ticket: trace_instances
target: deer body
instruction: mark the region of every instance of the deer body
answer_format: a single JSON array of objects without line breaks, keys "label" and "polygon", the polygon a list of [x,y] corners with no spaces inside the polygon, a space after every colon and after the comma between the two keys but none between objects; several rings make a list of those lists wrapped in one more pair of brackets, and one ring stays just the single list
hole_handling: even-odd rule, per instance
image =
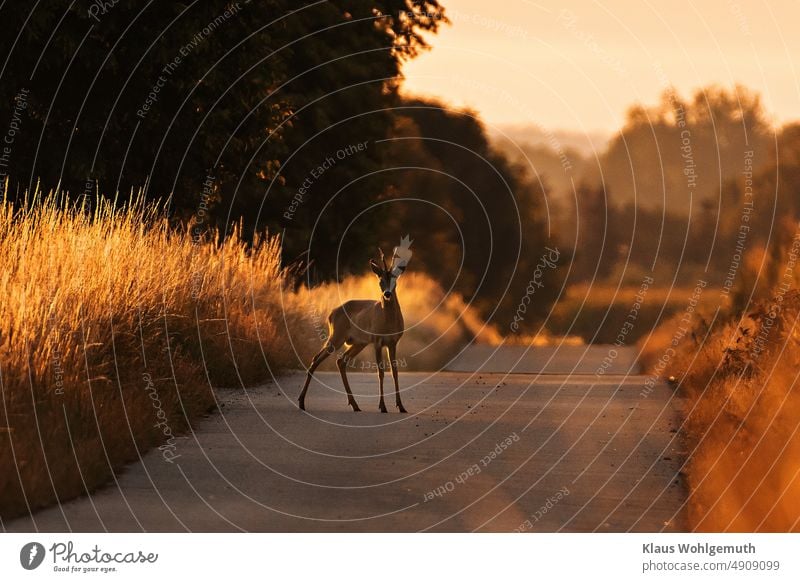
[{"label": "deer body", "polygon": [[396,264],[396,248],[391,267],[387,266],[381,252],[382,266],[371,260],[372,270],[379,278],[382,295],[381,300],[350,300],[332,310],[328,318],[329,331],[327,343],[314,357],[309,367],[305,383],[298,399],[300,409],[305,411],[305,397],[315,369],[329,356],[344,346],[346,350],[337,357],[337,363],[347,395],[349,405],[356,411],[360,411],[351,391],[346,373],[346,369],[351,360],[367,346],[372,345],[375,351],[380,391],[379,411],[386,413],[383,390],[384,372],[383,348],[387,350],[395,387],[396,405],[400,413],[406,412],[400,399],[396,352],[396,348],[404,330],[404,321],[395,289],[397,278],[404,272],[407,259]]},{"label": "deer body", "polygon": [[[332,311],[329,317],[329,334],[337,334],[344,338],[344,343],[351,344],[372,344],[379,343],[383,346],[387,346],[392,343],[396,344],[402,336],[404,329],[404,322],[400,306],[395,295],[391,301],[353,300],[346,302]],[[337,349],[341,344],[336,339],[334,342]]]}]

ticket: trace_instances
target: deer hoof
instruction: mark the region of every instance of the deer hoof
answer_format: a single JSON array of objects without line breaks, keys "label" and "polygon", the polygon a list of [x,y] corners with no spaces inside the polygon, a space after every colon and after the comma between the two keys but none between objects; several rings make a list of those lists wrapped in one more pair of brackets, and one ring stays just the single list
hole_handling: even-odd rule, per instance
[{"label": "deer hoof", "polygon": [[407,411],[403,406],[402,404],[398,404],[397,407],[399,412],[402,413],[407,413]]},{"label": "deer hoof", "polygon": [[305,406],[303,401],[298,401],[299,409],[305,411]]},{"label": "deer hoof", "polygon": [[351,408],[352,406],[353,412],[361,412],[361,410],[355,402],[351,403],[350,404]]},{"label": "deer hoof", "polygon": [[384,406],[386,405],[382,405],[380,406],[379,407],[379,411],[382,413],[386,413],[388,412],[386,407]]}]

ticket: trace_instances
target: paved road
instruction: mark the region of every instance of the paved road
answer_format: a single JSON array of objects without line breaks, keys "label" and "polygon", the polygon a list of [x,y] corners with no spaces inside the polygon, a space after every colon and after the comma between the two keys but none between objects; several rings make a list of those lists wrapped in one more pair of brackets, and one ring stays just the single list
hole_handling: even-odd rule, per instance
[{"label": "paved road", "polygon": [[[297,372],[258,389],[220,392],[221,410],[197,424],[195,434],[178,440],[179,458],[171,465],[156,450],[126,469],[115,486],[4,526],[11,531],[419,531],[515,531],[674,531],[686,528],[682,508],[686,492],[678,472],[683,460],[672,388],[658,382],[646,397],[641,394],[646,377],[627,374],[632,364],[630,352],[622,352],[606,376],[571,373],[577,362],[581,371],[595,370],[608,348],[569,347],[557,353],[538,350],[528,356],[513,348],[495,357],[506,363],[522,358],[515,373],[447,371],[434,374],[400,373],[408,415],[377,413],[376,378],[371,374],[349,374],[363,413],[349,413],[337,373],[319,373],[307,400],[308,413],[299,413],[294,403],[304,374]],[[481,346],[453,364],[462,371],[471,356],[474,369],[485,368],[486,354]]]}]

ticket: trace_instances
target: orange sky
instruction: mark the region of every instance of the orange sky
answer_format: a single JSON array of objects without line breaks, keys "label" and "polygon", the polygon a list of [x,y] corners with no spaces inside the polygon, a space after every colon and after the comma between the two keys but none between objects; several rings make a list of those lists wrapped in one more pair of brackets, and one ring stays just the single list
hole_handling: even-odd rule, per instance
[{"label": "orange sky", "polygon": [[767,110],[777,122],[800,119],[800,37],[796,32],[800,19],[800,3],[795,0],[708,0],[655,2],[651,0],[561,1],[506,0],[493,2],[483,0],[442,0],[453,22],[430,40],[434,48],[405,66],[406,93],[436,95],[458,105],[468,105],[478,110],[489,124],[530,123],[549,129],[610,132],[619,128],[628,106],[634,102],[655,103],[666,81],[683,93],[712,82],[730,86],[737,81],[760,92]]}]

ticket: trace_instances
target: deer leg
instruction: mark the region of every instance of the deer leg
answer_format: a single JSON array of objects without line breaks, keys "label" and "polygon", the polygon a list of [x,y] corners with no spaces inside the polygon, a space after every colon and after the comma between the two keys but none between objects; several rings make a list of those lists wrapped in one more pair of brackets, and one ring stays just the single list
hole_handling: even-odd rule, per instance
[{"label": "deer leg", "polygon": [[305,397],[314,372],[317,367],[331,354],[336,350],[333,344],[326,344],[319,353],[315,355],[309,367],[306,380],[298,399],[299,407],[301,410],[305,410]]},{"label": "deer leg", "polygon": [[379,409],[381,413],[386,413],[387,411],[384,401],[384,366],[382,345],[379,343],[375,343],[375,352],[377,369],[378,373],[380,394]]},{"label": "deer leg", "polygon": [[389,357],[396,394],[396,405],[400,413],[405,413],[407,412],[401,401],[399,389],[398,372],[398,364],[396,358],[396,344],[393,343],[388,346]]},{"label": "deer leg", "polygon": [[352,407],[354,412],[359,412],[360,410],[354,398],[347,379],[346,370],[349,361],[353,358],[364,348],[366,344],[353,344],[337,360],[337,366],[340,372],[347,395],[348,399],[348,404]]}]

